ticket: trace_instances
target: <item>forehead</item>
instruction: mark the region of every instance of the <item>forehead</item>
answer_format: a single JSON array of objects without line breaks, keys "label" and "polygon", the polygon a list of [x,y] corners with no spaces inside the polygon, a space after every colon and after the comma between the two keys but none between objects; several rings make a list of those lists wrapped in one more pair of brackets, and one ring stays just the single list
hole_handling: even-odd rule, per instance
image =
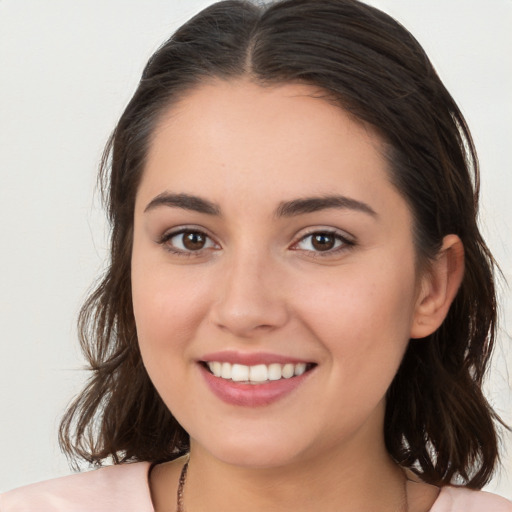
[{"label": "forehead", "polygon": [[[312,85],[288,83],[269,85],[260,85],[244,79],[226,81],[215,79],[200,85],[184,95],[163,114],[153,134],[151,149],[154,153],[158,141],[172,133],[173,138],[188,138],[191,134],[196,144],[206,145],[216,138],[233,136],[233,141],[242,142],[244,136],[253,141],[266,141],[268,147],[273,147],[272,141],[285,147],[301,139],[307,139],[314,145],[335,138],[339,144],[350,137],[351,146],[357,141],[364,145],[371,145],[380,153],[382,141],[373,128],[349,114],[334,102],[332,94]],[[239,147],[232,147],[232,151],[239,149],[246,152],[252,145],[246,144]]]},{"label": "forehead", "polygon": [[264,87],[247,81],[216,81],[202,85],[187,94],[163,115],[153,135],[138,195],[147,199],[169,189],[182,193],[206,193],[217,202],[243,198],[270,203],[305,196],[339,193],[367,201],[371,199],[379,202],[384,187],[397,194],[388,178],[388,165],[383,153],[383,142],[376,133],[362,123],[355,120],[339,107],[328,101],[318,88],[302,84],[288,84]]}]

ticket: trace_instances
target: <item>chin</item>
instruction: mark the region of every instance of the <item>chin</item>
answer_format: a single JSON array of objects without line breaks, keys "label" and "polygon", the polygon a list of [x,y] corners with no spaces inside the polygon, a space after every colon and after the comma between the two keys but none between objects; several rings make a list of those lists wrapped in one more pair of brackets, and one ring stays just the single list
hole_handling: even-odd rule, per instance
[{"label": "chin", "polygon": [[298,450],[297,444],[288,435],[288,439],[280,439],[275,436],[265,436],[260,434],[256,436],[243,436],[236,438],[226,435],[220,440],[212,440],[209,442],[202,443],[198,441],[191,441],[191,446],[193,451],[194,446],[201,445],[200,450],[209,452],[210,456],[226,464],[253,469],[266,469],[274,467],[280,467],[292,464],[300,458],[304,450]]}]

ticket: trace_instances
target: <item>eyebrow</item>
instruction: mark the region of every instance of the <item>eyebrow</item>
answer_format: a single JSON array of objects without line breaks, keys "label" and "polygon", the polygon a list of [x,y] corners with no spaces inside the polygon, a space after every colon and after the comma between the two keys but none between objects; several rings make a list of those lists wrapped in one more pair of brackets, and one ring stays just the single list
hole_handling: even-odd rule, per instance
[{"label": "eyebrow", "polygon": [[366,203],[341,195],[328,195],[326,196],[302,198],[280,203],[276,211],[276,217],[289,217],[333,208],[338,209],[345,209],[358,211],[369,215],[373,217],[378,217],[377,213]]},{"label": "eyebrow", "polygon": [[[325,195],[327,196],[301,198],[280,203],[275,212],[275,217],[290,217],[319,211],[332,208],[337,209],[345,209],[358,211],[369,215],[373,217],[378,217],[377,213],[366,203],[341,195]],[[178,194],[163,192],[151,200],[146,207],[144,212],[150,211],[160,206],[174,207],[210,215],[221,216],[221,210],[219,206],[212,202],[198,196],[182,193]]]},{"label": "eyebrow", "polygon": [[212,202],[194,195],[184,194],[174,194],[166,192],[160,194],[150,201],[143,212],[150,211],[160,206],[174,207],[197,212],[210,215],[220,215],[220,207],[216,205]]}]

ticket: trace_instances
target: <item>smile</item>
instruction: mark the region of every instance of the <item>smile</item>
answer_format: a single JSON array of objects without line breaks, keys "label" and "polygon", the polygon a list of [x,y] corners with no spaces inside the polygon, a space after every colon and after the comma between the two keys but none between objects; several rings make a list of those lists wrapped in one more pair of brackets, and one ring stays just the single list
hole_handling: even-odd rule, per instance
[{"label": "smile", "polygon": [[271,381],[277,381],[283,379],[289,379],[303,374],[313,365],[305,363],[290,363],[280,364],[280,363],[249,365],[237,364],[232,364],[228,362],[213,361],[209,361],[205,363],[210,372],[216,377],[237,382],[251,384],[259,384]]},{"label": "smile", "polygon": [[315,373],[318,363],[302,361],[274,354],[242,354],[235,352],[225,351],[217,354],[211,354],[198,362],[198,367],[208,387],[217,398],[230,405],[248,407],[257,407],[266,406],[282,399],[291,394]]}]

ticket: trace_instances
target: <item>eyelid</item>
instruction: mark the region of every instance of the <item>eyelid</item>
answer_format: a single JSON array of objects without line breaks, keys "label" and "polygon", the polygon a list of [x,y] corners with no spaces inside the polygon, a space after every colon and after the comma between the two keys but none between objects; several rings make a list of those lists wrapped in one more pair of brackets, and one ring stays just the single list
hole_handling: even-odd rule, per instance
[{"label": "eyelid", "polygon": [[[316,257],[327,257],[350,249],[356,245],[356,240],[354,236],[346,232],[335,228],[318,226],[320,227],[308,228],[308,230],[297,235],[295,240],[291,245],[290,249],[312,254]],[[342,242],[341,246],[324,251],[316,251],[297,248],[298,244],[308,237],[316,234],[322,234],[331,235]]]},{"label": "eyelid", "polygon": [[[356,245],[356,240],[354,236],[338,228],[317,226],[310,228],[297,234],[294,241],[289,248],[293,250],[309,253],[317,257],[327,257],[350,249]],[[156,243],[163,246],[168,251],[174,254],[185,256],[200,256],[206,251],[221,248],[220,244],[216,241],[215,237],[210,234],[208,230],[201,226],[193,225],[181,225],[169,229],[156,239]],[[195,250],[184,250],[172,246],[166,243],[174,237],[187,232],[194,232],[202,234],[212,242],[215,247],[208,247]],[[297,248],[298,244],[307,238],[316,234],[323,234],[330,235],[342,242],[340,246],[323,251],[317,251]]]},{"label": "eyelid", "polygon": [[[220,244],[215,239],[208,231],[208,230],[200,226],[192,225],[183,225],[171,228],[165,231],[162,235],[157,238],[156,243],[163,246],[168,251],[174,254],[182,256],[199,256],[203,255],[205,251],[220,248]],[[180,249],[170,245],[167,243],[174,237],[188,232],[198,233],[204,236],[212,242],[215,247],[208,247],[196,250],[197,251]]]}]

